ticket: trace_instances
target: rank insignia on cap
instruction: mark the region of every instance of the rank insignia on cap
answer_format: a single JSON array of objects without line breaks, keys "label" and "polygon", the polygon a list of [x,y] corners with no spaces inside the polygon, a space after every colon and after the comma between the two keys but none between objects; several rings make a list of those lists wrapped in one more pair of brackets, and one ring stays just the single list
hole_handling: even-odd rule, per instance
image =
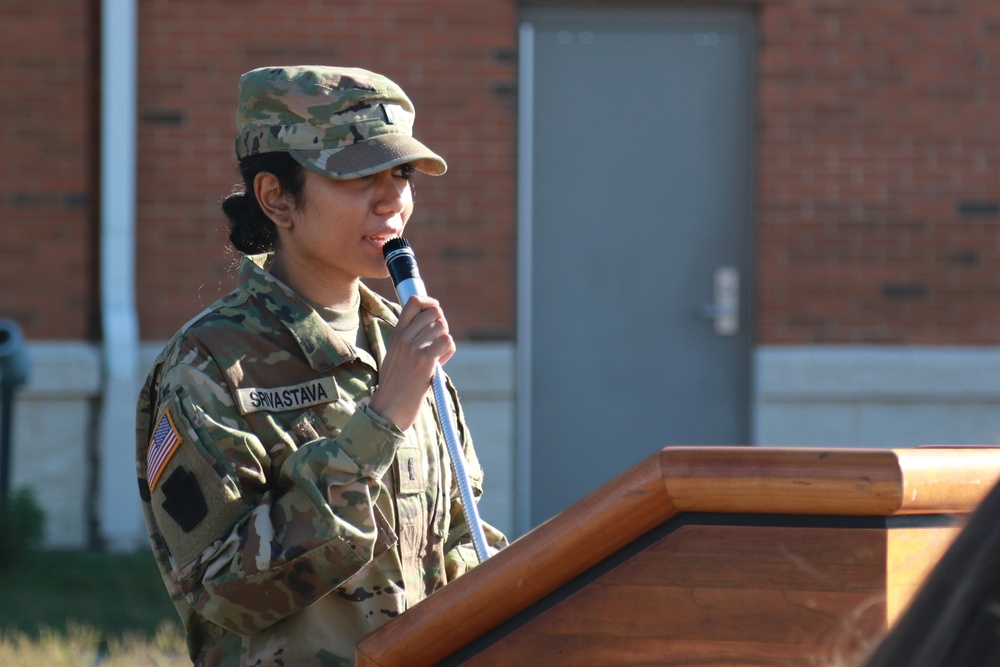
[{"label": "rank insignia on cap", "polygon": [[168,409],[163,414],[154,431],[148,447],[147,458],[147,478],[150,491],[154,489],[158,480],[170,458],[182,442],[182,438],[177,433]]}]

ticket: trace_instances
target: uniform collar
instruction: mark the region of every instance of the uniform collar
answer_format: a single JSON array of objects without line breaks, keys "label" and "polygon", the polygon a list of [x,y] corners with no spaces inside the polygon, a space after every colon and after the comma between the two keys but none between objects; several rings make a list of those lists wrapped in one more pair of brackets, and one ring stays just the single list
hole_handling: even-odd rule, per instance
[{"label": "uniform collar", "polygon": [[[357,350],[334,331],[312,307],[292,289],[271,274],[268,270],[273,259],[272,253],[242,257],[237,282],[280,321],[295,339],[311,367],[316,371],[325,372],[342,363],[358,358]],[[362,283],[360,287],[361,297],[362,322],[377,357],[376,362],[380,366],[389,332],[397,321],[397,311],[393,311],[393,306]],[[378,340],[371,340],[374,335]]]}]

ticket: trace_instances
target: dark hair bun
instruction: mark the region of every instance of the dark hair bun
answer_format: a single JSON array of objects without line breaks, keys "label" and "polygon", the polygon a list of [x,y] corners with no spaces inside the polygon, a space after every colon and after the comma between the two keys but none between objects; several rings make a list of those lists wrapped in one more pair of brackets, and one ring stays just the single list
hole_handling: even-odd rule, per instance
[{"label": "dark hair bun", "polygon": [[226,197],[221,204],[223,211],[229,220],[230,225],[229,240],[238,251],[248,255],[264,253],[274,249],[274,228],[269,220],[262,220],[263,214],[251,199],[245,192],[234,192]]}]

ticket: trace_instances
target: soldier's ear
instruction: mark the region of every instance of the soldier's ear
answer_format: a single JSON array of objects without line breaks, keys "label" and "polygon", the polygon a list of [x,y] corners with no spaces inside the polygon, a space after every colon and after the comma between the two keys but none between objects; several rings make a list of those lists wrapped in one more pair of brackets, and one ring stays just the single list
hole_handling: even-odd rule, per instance
[{"label": "soldier's ear", "polygon": [[275,175],[269,172],[261,172],[256,175],[253,183],[255,196],[263,212],[277,227],[287,229],[291,227],[294,204],[292,197],[284,193],[279,180]]}]

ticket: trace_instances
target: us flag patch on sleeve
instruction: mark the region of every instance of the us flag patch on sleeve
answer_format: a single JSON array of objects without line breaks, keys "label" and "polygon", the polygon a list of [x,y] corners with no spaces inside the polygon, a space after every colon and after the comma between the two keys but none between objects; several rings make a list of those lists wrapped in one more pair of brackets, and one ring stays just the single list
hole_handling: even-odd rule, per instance
[{"label": "us flag patch on sleeve", "polygon": [[173,424],[169,410],[165,410],[153,433],[147,452],[147,481],[151,492],[153,490],[165,466],[182,441]]}]

